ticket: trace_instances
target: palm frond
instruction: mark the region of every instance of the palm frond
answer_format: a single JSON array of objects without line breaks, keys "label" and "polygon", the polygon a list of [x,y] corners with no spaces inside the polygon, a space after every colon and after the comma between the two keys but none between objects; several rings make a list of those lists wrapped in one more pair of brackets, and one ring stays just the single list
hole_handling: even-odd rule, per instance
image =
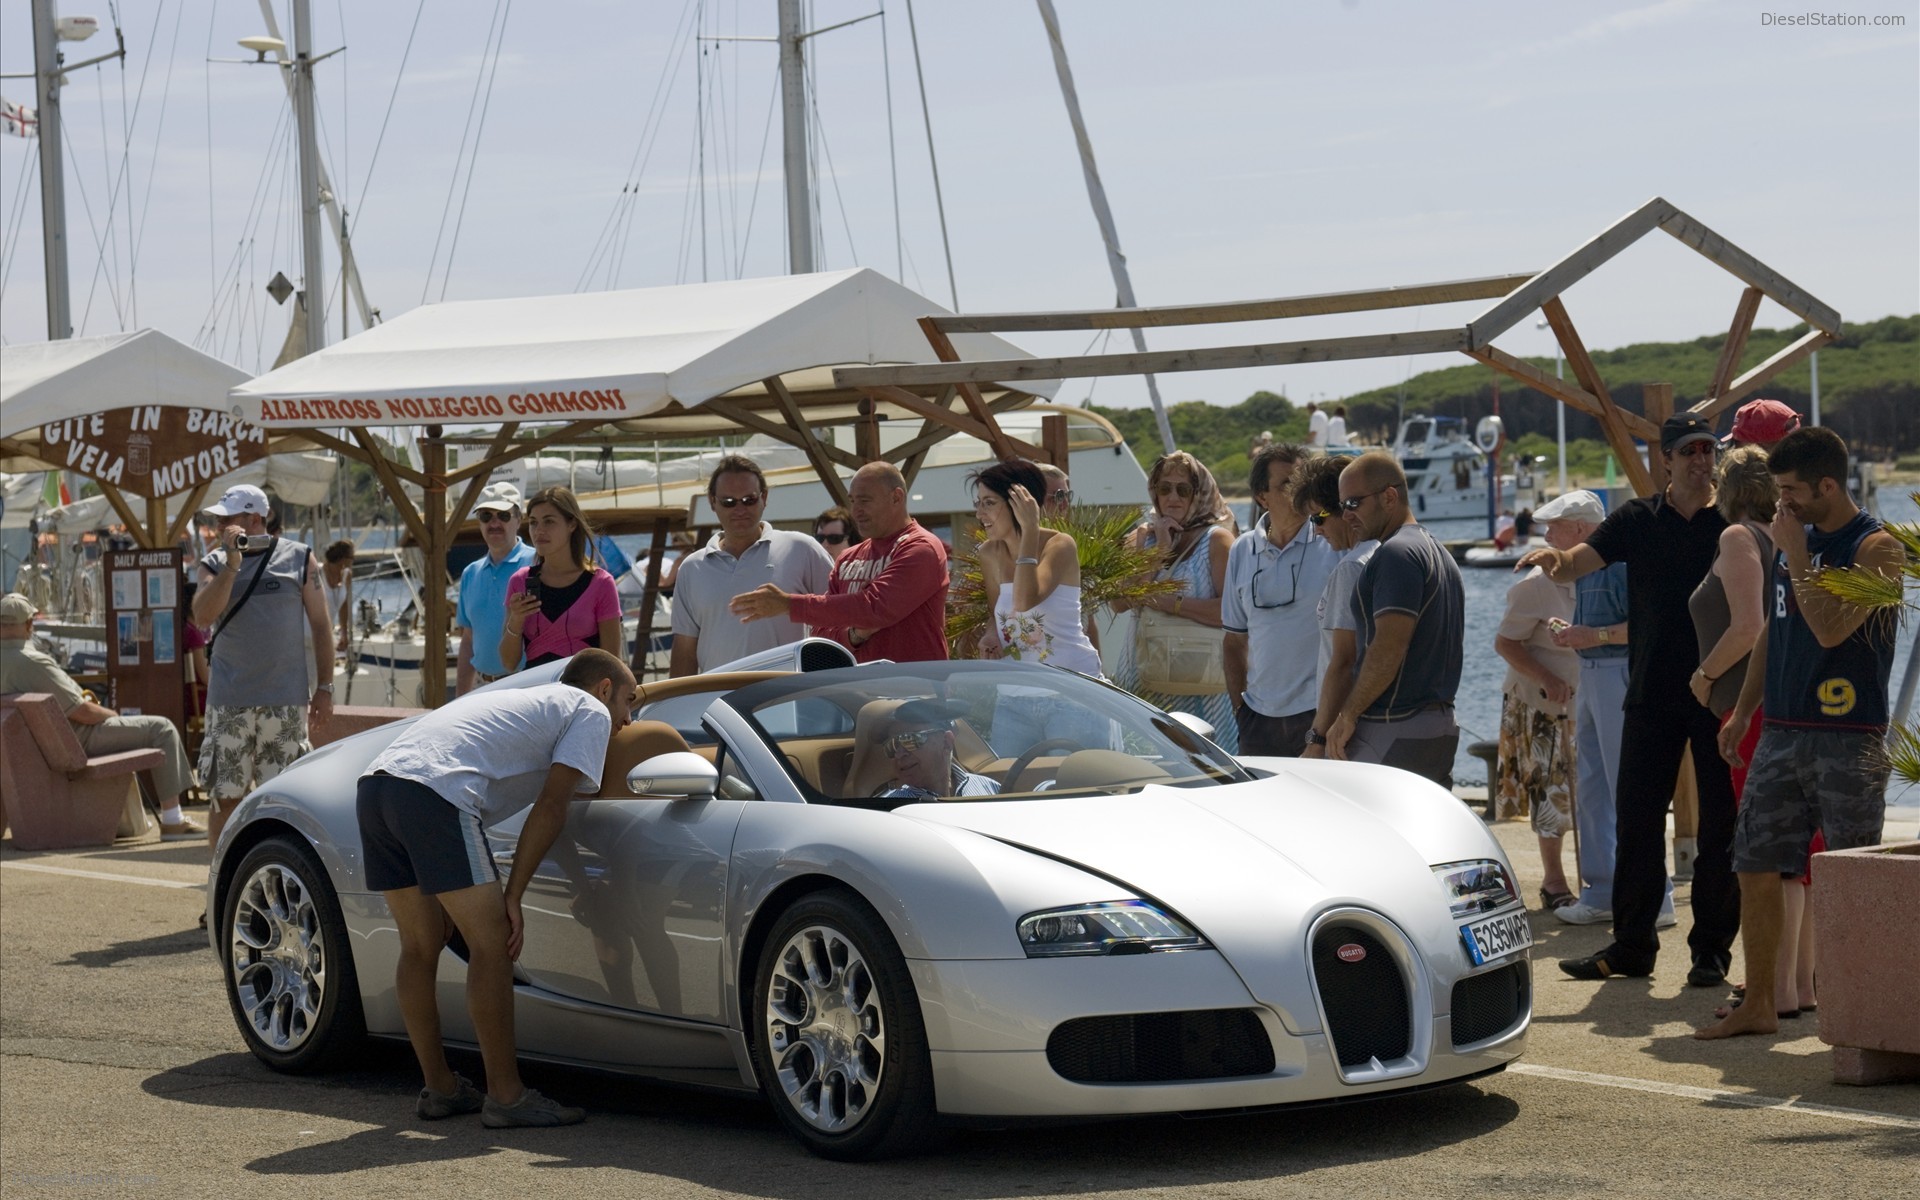
[{"label": "palm frond", "polygon": [[1892,777],[1909,786],[1920,782],[1920,731],[1911,725],[1893,725],[1888,731],[1884,745],[1884,752],[1890,765]]},{"label": "palm frond", "polygon": [[1867,568],[1853,567],[1823,569],[1813,576],[1812,581],[1816,586],[1846,603],[1858,607],[1877,609],[1898,607],[1904,604],[1905,579],[1913,574],[1914,567],[1910,562],[1901,575],[1890,577]]}]

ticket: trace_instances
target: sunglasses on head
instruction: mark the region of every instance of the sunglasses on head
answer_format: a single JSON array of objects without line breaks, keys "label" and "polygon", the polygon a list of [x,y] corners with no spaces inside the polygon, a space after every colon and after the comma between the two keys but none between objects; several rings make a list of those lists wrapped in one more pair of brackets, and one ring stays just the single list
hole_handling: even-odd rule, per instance
[{"label": "sunglasses on head", "polygon": [[917,750],[944,731],[937,729],[924,729],[895,734],[884,743],[884,748],[889,756],[895,756],[901,753]]},{"label": "sunglasses on head", "polygon": [[836,545],[845,543],[848,539],[846,533],[815,533],[816,540],[824,544]]},{"label": "sunglasses on head", "polygon": [[763,497],[756,492],[742,496],[717,496],[717,502],[720,507],[727,509],[731,509],[738,506],[753,506],[759,504]]},{"label": "sunglasses on head", "polygon": [[506,521],[510,518],[508,513],[496,510],[485,509],[476,511],[475,517],[478,522],[484,524]]},{"label": "sunglasses on head", "polygon": [[1326,511],[1320,511],[1309,516],[1308,520],[1315,527],[1320,527],[1328,520],[1332,518],[1334,514]]},{"label": "sunglasses on head", "polygon": [[1155,486],[1155,495],[1173,495],[1183,499],[1190,498],[1194,495],[1194,488],[1190,483],[1166,481]]}]

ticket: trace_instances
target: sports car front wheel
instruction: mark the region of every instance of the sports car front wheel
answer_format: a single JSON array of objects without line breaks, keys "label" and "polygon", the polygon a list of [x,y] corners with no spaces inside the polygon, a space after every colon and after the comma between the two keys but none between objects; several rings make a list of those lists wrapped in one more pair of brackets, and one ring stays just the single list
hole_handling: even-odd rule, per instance
[{"label": "sports car front wheel", "polygon": [[220,931],[228,996],[235,1019],[250,1051],[271,1067],[286,1072],[305,1072],[337,1065],[364,1037],[362,1010],[341,909],[323,867],[310,848],[294,836],[269,838],[251,849],[241,861],[221,906]]},{"label": "sports car front wheel", "polygon": [[840,890],[804,896],[780,915],[764,945],[755,974],[753,1054],[764,1092],[788,1128],[813,1152],[838,1160],[865,1160],[909,1153],[927,1144],[934,1132],[932,1078],[924,1027],[905,961],[878,915],[858,897]]}]

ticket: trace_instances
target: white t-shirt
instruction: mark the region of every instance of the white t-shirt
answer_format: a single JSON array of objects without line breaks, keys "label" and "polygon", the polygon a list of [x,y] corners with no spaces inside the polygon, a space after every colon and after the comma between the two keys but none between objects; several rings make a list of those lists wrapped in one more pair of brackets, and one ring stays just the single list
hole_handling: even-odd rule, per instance
[{"label": "white t-shirt", "polygon": [[1333,446],[1343,446],[1349,443],[1345,416],[1335,415],[1329,419],[1326,430],[1326,445]]},{"label": "white t-shirt", "polygon": [[581,793],[598,792],[612,725],[607,708],[590,693],[566,684],[554,683],[513,690],[468,694],[430,713],[409,728],[368,766],[367,774],[380,772],[421,783],[458,808],[491,826],[534,803],[552,765],[570,766],[582,772]]},{"label": "white t-shirt", "polygon": [[1307,441],[1310,446],[1323,447],[1328,444],[1329,416],[1325,411],[1316,410],[1309,417]]}]

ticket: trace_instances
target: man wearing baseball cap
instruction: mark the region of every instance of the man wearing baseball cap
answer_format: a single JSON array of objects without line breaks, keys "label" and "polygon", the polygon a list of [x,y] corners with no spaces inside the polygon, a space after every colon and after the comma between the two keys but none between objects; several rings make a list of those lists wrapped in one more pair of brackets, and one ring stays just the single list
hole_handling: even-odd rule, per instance
[{"label": "man wearing baseball cap", "polygon": [[1770,449],[1801,426],[1801,417],[1791,407],[1778,400],[1763,398],[1744,403],[1736,412],[1731,431],[1723,441],[1723,446],[1756,445]]},{"label": "man wearing baseball cap", "polygon": [[1693,882],[1690,985],[1708,987],[1724,982],[1739,924],[1739,896],[1730,856],[1735,807],[1730,775],[1718,752],[1718,720],[1692,697],[1688,678],[1699,657],[1688,601],[1711,566],[1725,520],[1713,506],[1716,436],[1707,421],[1685,412],[1662,424],[1660,446],[1670,480],[1662,493],[1627,501],[1573,550],[1539,549],[1521,558],[1518,567],[1542,566],[1556,581],[1574,581],[1617,562],[1627,566],[1629,623],[1632,631],[1615,800],[1616,849],[1612,901],[1613,943],[1596,954],[1560,962],[1561,970],[1578,979],[1651,975],[1660,946],[1657,927],[1667,886],[1665,819],[1684,749],[1690,745],[1699,798],[1699,824]]},{"label": "man wearing baseball cap", "polygon": [[192,840],[204,833],[204,829],[181,812],[181,795],[191,783],[178,727],[166,717],[146,715],[124,716],[94,701],[51,657],[33,645],[31,638],[35,605],[26,595],[10,593],[0,597],[0,693],[46,693],[59,701],[80,743],[91,758],[146,748],[161,749],[165,760],[154,771],[153,780],[161,807],[162,840]]},{"label": "man wearing baseball cap", "polygon": [[[208,839],[216,842],[230,811],[251,789],[270,780],[308,750],[308,727],[324,723],[331,715],[334,670],[332,624],[321,583],[323,570],[308,545],[267,533],[271,504],[261,488],[236,484],[205,511],[222,520],[217,547],[200,561],[200,583],[193,599],[193,621],[210,634],[208,701],[199,770],[212,804]],[[315,646],[319,683],[308,693],[307,646],[303,620]]]},{"label": "man wearing baseball cap", "polygon": [[459,695],[519,669],[520,663],[505,664],[500,660],[499,647],[505,627],[507,586],[515,573],[533,562],[535,550],[518,535],[525,508],[522,495],[516,484],[505,480],[485,487],[473,511],[488,551],[461,572],[455,622],[459,635],[456,682]]}]

